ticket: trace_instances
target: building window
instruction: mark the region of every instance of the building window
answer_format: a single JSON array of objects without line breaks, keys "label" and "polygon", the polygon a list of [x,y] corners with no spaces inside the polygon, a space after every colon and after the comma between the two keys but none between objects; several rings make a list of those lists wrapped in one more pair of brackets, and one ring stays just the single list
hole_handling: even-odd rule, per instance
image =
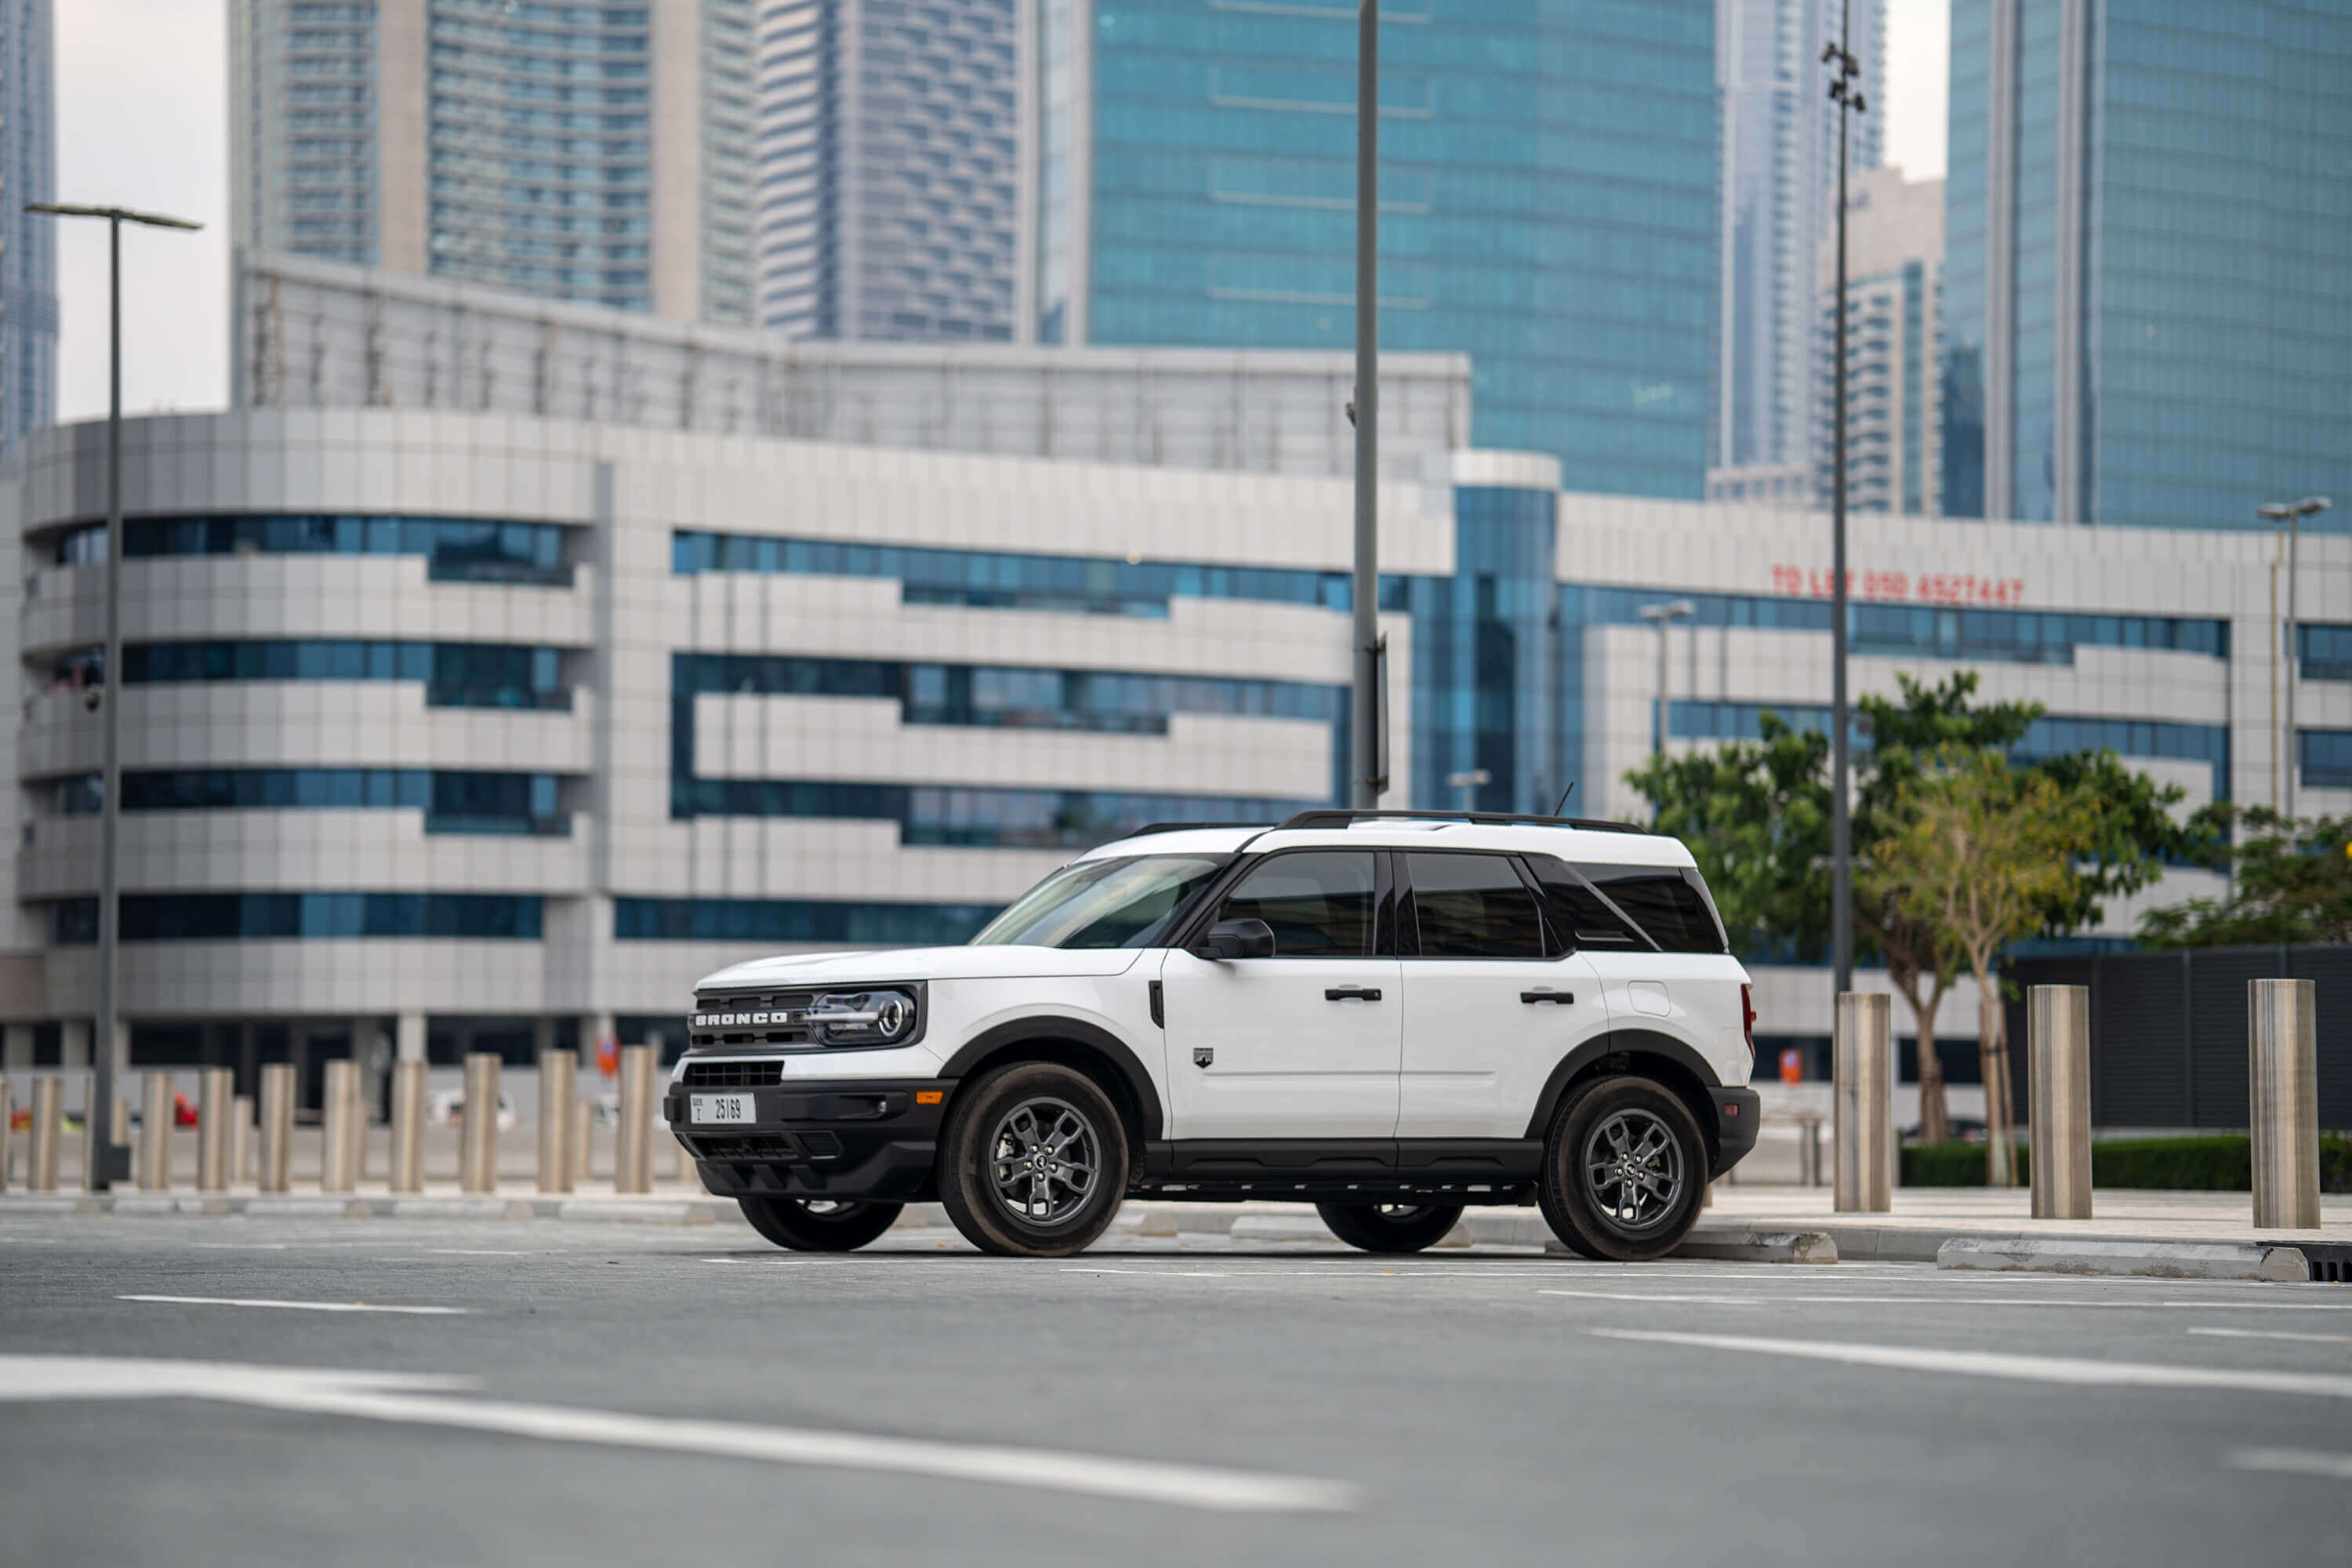
[{"label": "building window", "polygon": [[2352,731],[2301,731],[2297,733],[2301,782],[2305,788],[2352,788]]},{"label": "building window", "polygon": [[[569,587],[574,579],[565,536],[576,531],[562,525],[481,519],[407,517],[369,514],[230,514],[169,517],[137,517],[125,519],[126,559],[250,554],[425,555],[430,579]],[[105,524],[91,523],[73,527],[56,540],[55,559],[61,565],[97,563],[106,557]]]},{"label": "building window", "polygon": [[1151,823],[1179,821],[1271,824],[1323,801],[1096,791],[959,787],[801,780],[697,778],[691,781],[692,816],[704,816],[789,817],[895,822],[903,845],[1078,848],[1122,837]]},{"label": "building window", "polygon": [[204,681],[415,681],[425,683],[428,706],[570,710],[572,693],[562,679],[560,649],[511,645],[321,639],[310,640],[147,643],[126,646],[124,677],[127,684]]},{"label": "building window", "polygon": [[[122,774],[124,811],[409,809],[422,811],[428,834],[568,837],[571,816],[559,808],[560,781],[557,774],[365,768],[293,768],[137,771]],[[94,815],[102,809],[101,774],[88,773],[54,781],[56,808],[63,816]]]},{"label": "building window", "polygon": [[682,941],[772,944],[961,945],[997,913],[998,906],[826,901],[619,898],[614,900],[614,937],[621,941]]},{"label": "building window", "polygon": [[2300,622],[2295,628],[2300,679],[2314,680],[2352,681],[2352,625]]},{"label": "building window", "polygon": [[[541,940],[543,900],[534,895],[323,891],[299,892],[123,895],[120,906],[121,939],[126,942],[402,938],[410,937],[471,940]],[[52,906],[52,942],[57,945],[88,944],[97,940],[98,901],[94,897],[61,900]]]}]

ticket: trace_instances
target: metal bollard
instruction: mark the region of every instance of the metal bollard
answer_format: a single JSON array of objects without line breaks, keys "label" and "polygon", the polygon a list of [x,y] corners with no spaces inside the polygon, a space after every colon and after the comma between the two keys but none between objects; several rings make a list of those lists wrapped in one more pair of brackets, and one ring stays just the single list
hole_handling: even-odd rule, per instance
[{"label": "metal bollard", "polygon": [[649,1046],[624,1047],[619,1077],[620,1121],[616,1140],[614,1187],[615,1194],[646,1194],[652,1191],[652,1143],[656,1109],[655,1087],[656,1050]]},{"label": "metal bollard", "polygon": [[577,1051],[548,1048],[539,1055],[538,1151],[538,1186],[541,1193],[560,1194],[573,1192],[573,1169],[571,1147],[578,1062]]},{"label": "metal bollard", "polygon": [[593,1111],[590,1101],[584,1096],[574,1103],[568,1153],[574,1188],[588,1179],[593,1131]]},{"label": "metal bollard", "polygon": [[197,1191],[207,1193],[226,1192],[231,1183],[233,1070],[226,1068],[205,1068],[199,1078]]},{"label": "metal bollard", "polygon": [[27,1154],[26,1185],[30,1191],[50,1193],[58,1191],[64,1085],[60,1077],[47,1076],[34,1079],[32,1098],[32,1126]]},{"label": "metal bollard", "polygon": [[499,1068],[501,1058],[494,1053],[470,1053],[464,1058],[465,1091],[460,1152],[460,1189],[467,1194],[487,1194],[498,1191]]},{"label": "metal bollard", "polygon": [[2028,989],[2032,1215],[2037,1218],[2089,1218],[2093,1215],[2088,987],[2046,984]]},{"label": "metal bollard", "polygon": [[5,1076],[0,1076],[0,1194],[8,1190],[12,1175],[14,1101],[10,1083]]},{"label": "metal bollard", "polygon": [[2316,1228],[2321,1225],[2316,1094],[2315,986],[2312,980],[2257,979],[2248,981],[2252,1221],[2257,1227]]},{"label": "metal bollard", "polygon": [[391,1077],[392,1110],[388,1185],[391,1193],[421,1193],[424,1185],[424,1125],[426,1109],[427,1063],[413,1058],[394,1063]]},{"label": "metal bollard", "polygon": [[1803,1117],[1801,1122],[1801,1185],[1809,1188],[1818,1188],[1821,1184],[1821,1119],[1816,1115]]},{"label": "metal bollard", "polygon": [[1883,994],[1842,993],[1836,997],[1833,1044],[1834,1106],[1834,1211],[1875,1213],[1890,1211],[1894,1145],[1890,1094],[1892,1065],[1889,997]]},{"label": "metal bollard", "polygon": [[230,1156],[232,1184],[241,1184],[251,1179],[253,1169],[254,1141],[253,1132],[255,1104],[252,1097],[239,1095],[233,1098]]},{"label": "metal bollard", "polygon": [[321,1111],[322,1139],[320,1163],[320,1192],[345,1193],[352,1191],[352,1145],[357,1101],[352,1084],[358,1065],[346,1058],[330,1060],[324,1064]]},{"label": "metal bollard", "polygon": [[345,1190],[354,1191],[367,1179],[370,1133],[373,1110],[369,1092],[369,1075],[363,1063],[354,1057],[349,1082],[352,1109],[352,1131],[346,1172],[350,1184]]},{"label": "metal bollard", "polygon": [[295,1089],[295,1068],[290,1063],[274,1063],[261,1067],[259,1110],[259,1166],[257,1184],[258,1192],[278,1194],[289,1192]]},{"label": "metal bollard", "polygon": [[144,1075],[142,1086],[142,1115],[136,1180],[140,1191],[167,1192],[172,1186],[172,1139],[173,1114],[173,1077],[169,1073],[151,1072]]}]

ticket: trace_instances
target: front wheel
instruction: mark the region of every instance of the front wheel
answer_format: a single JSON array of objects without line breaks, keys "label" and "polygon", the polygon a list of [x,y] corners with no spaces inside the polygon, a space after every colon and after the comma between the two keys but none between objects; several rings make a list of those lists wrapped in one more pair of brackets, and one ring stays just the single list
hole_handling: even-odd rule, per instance
[{"label": "front wheel", "polygon": [[962,1091],[951,1110],[941,1143],[939,1183],[942,1205],[958,1230],[982,1250],[1003,1256],[1063,1257],[1077,1253],[1098,1237],[1118,1212],[1129,1181],[1129,1155],[1124,1126],[1108,1096],[1087,1076],[1055,1062],[1020,1062],[989,1073]]},{"label": "front wheel", "polygon": [[1601,1080],[1576,1093],[1559,1112],[1548,1140],[1538,1184],[1538,1200],[1549,1225],[1569,1249],[1588,1258],[1623,1262],[1646,1261],[1664,1257],[1680,1245],[1696,1221],[1707,1178],[1708,1155],[1696,1119],[1679,1097],[1654,1079],[1623,1077]]},{"label": "front wheel", "polygon": [[1450,1232],[1458,1222],[1463,1212],[1461,1205],[1344,1205],[1326,1203],[1317,1205],[1317,1211],[1336,1238],[1367,1252],[1394,1254],[1417,1252],[1435,1244]]},{"label": "front wheel", "polygon": [[743,1197],[738,1202],[748,1222],[766,1239],[789,1249],[799,1251],[838,1252],[860,1247],[882,1236],[899,1216],[904,1205],[767,1197]]}]

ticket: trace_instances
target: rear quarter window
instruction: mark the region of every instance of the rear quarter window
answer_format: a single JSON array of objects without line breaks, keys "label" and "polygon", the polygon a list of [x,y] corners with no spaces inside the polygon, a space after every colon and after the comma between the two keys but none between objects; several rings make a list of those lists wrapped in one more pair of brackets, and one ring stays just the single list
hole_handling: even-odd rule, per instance
[{"label": "rear quarter window", "polygon": [[1638,924],[1665,952],[1719,954],[1728,952],[1726,938],[1697,872],[1689,868],[1581,864],[1576,868]]}]

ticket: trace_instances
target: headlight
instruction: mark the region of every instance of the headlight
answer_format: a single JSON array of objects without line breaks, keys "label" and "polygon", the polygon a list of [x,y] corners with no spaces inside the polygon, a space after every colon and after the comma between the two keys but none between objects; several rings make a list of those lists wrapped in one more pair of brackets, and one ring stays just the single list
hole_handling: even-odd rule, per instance
[{"label": "headlight", "polygon": [[887,1044],[907,1037],[916,1024],[916,1005],[910,994],[892,989],[853,993],[827,993],[817,995],[806,1015],[816,1038],[824,1044]]}]

